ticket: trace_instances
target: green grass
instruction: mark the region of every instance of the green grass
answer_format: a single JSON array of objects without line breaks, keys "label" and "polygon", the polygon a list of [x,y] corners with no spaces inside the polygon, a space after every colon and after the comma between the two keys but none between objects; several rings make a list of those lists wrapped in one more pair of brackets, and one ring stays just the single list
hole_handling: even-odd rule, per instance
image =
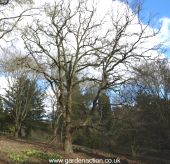
[{"label": "green grass", "polygon": [[11,152],[9,156],[10,160],[17,164],[25,164],[29,162],[31,162],[32,159],[48,160],[51,159],[57,159],[61,158],[61,156],[57,154],[54,154],[41,151],[33,149],[28,149],[30,150],[26,150],[19,152],[15,153],[17,152]]},{"label": "green grass", "polygon": [[17,164],[23,164],[28,162],[29,161],[29,157],[23,154],[17,154],[19,153],[12,152],[9,156],[10,160],[16,163]]}]

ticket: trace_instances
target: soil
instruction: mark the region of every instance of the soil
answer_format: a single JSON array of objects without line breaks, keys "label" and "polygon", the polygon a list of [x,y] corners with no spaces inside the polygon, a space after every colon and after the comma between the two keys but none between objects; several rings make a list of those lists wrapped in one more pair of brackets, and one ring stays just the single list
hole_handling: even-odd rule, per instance
[{"label": "soil", "polygon": [[[90,154],[81,152],[77,152],[70,154],[65,153],[62,148],[61,146],[58,146],[45,143],[42,142],[30,141],[22,139],[17,139],[13,137],[1,136],[0,137],[0,164],[11,164],[16,163],[12,161],[9,156],[11,152],[19,153],[25,150],[30,150],[35,149],[33,150],[41,151],[47,153],[51,153],[60,155],[63,159],[86,159],[99,158],[97,159],[111,158],[111,155],[107,153],[99,152],[101,151],[95,151],[98,153]],[[50,162],[40,159],[36,159],[36,158],[32,160],[31,163],[38,164],[48,163]],[[126,163],[128,163],[125,157],[121,156],[121,160],[122,160],[121,164]]]},{"label": "soil", "polygon": [[[59,155],[62,159],[104,159],[114,159],[119,158],[121,162],[119,163],[122,164],[143,164],[152,163],[150,162],[154,160],[150,158],[149,162],[147,158],[145,161],[143,157],[143,162],[141,162],[141,159],[131,160],[133,159],[125,155],[119,154],[115,154],[115,155],[104,152],[97,150],[93,150],[88,153],[88,148],[86,149],[87,151],[86,152],[78,151],[78,150],[71,154],[68,154],[64,152],[61,145],[60,144],[56,145],[57,144],[51,144],[43,142],[31,141],[23,139],[17,139],[13,137],[4,136],[0,136],[0,164],[15,164],[16,162],[15,163],[12,159],[11,161],[10,154],[11,152],[17,154],[17,153],[20,154],[20,153],[25,151],[26,150],[33,150],[40,151],[44,153],[51,154],[55,154]],[[32,161],[30,162],[26,162],[26,164],[45,164],[50,162],[47,160],[42,159],[38,158],[34,158],[30,160]],[[158,158],[158,163],[160,163],[160,161]],[[154,164],[157,164],[157,162],[154,162]],[[80,147],[82,146],[77,146]]]}]

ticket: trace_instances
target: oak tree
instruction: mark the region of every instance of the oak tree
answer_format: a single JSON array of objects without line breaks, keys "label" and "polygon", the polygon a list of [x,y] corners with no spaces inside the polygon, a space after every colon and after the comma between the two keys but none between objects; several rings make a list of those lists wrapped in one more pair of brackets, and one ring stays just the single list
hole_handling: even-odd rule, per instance
[{"label": "oak tree", "polygon": [[[42,75],[50,84],[53,89],[54,93],[59,104],[57,108],[62,111],[65,131],[64,148],[66,152],[73,152],[72,141],[72,134],[75,129],[87,126],[92,126],[92,116],[98,104],[100,95],[106,91],[115,89],[126,82],[130,78],[128,76],[132,62],[133,62],[142,58],[147,58],[149,52],[159,45],[147,45],[147,41],[155,37],[158,31],[150,27],[150,19],[144,25],[140,19],[140,6],[138,5],[131,10],[127,3],[121,2],[118,6],[115,1],[116,10],[109,10],[106,15],[101,18],[99,15],[97,7],[89,1],[57,1],[53,4],[46,4],[41,11],[44,18],[35,18],[34,22],[27,26],[21,35],[28,53],[26,57],[31,57],[35,64],[27,63],[27,67]],[[71,117],[73,110],[72,103],[74,88],[79,85],[82,89],[82,93],[86,88],[95,90],[95,95],[89,106],[89,112],[87,118],[78,124],[74,125]],[[73,78],[78,77],[76,81]],[[123,7],[123,11],[119,9]],[[133,30],[134,28],[138,30]]]}]

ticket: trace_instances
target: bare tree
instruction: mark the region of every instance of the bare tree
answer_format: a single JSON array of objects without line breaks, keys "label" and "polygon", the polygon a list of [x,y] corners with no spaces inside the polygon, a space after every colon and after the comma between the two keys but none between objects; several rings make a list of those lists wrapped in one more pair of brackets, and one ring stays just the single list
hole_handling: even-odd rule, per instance
[{"label": "bare tree", "polygon": [[135,80],[135,81],[137,84],[142,90],[142,92],[146,94],[155,96],[161,99],[169,100],[170,88],[170,81],[169,64],[168,59],[164,58],[166,59],[159,59],[152,61],[143,63],[137,67],[134,68]]},{"label": "bare tree", "polygon": [[18,3],[23,3],[21,4],[26,3],[33,3],[33,1],[31,0],[24,0],[26,1],[22,0],[0,0],[0,5],[6,5],[10,3],[12,1],[14,1]]},{"label": "bare tree", "polygon": [[[40,18],[31,25],[26,27],[22,37],[28,52],[28,56],[31,56],[36,64],[34,67],[29,63],[26,65],[40,74],[42,74],[54,89],[54,92],[58,93],[55,89],[59,90],[59,95],[55,94],[59,102],[59,107],[62,111],[64,120],[65,133],[64,148],[66,152],[73,152],[72,143],[72,134],[74,129],[86,126],[91,126],[91,117],[98,104],[98,99],[102,92],[111,89],[118,87],[129,79],[129,76],[126,76],[130,68],[132,62],[136,60],[147,56],[146,54],[156,47],[153,45],[146,48],[146,42],[157,34],[149,25],[150,21],[144,25],[139,19],[140,7],[138,6],[132,11],[127,4],[122,3],[123,8],[123,12],[113,11],[101,19],[97,18],[97,9],[94,4],[89,6],[90,1],[77,1],[77,3],[73,5],[73,1],[60,1],[52,5],[46,5],[42,12],[46,14],[46,23],[44,19],[40,22]],[[71,118],[71,114],[73,111],[71,104],[72,104],[72,96],[77,85],[96,89],[96,94],[92,103],[89,107],[89,116],[78,125],[73,125]],[[136,28],[138,30],[132,30],[132,28]],[[75,77],[79,78],[75,81]]]},{"label": "bare tree", "polygon": [[[0,46],[2,53],[3,54],[7,53],[6,50],[9,45],[11,50],[13,45],[12,41],[14,37],[11,34],[12,31],[15,31],[16,28],[23,18],[27,17],[27,18],[33,15],[33,8],[29,9],[29,4],[31,4],[34,2],[31,0],[0,0],[0,42],[1,40]],[[14,35],[16,36],[16,32]]]},{"label": "bare tree", "polygon": [[1,0],[0,3],[0,5],[7,5],[9,2],[9,0]]}]

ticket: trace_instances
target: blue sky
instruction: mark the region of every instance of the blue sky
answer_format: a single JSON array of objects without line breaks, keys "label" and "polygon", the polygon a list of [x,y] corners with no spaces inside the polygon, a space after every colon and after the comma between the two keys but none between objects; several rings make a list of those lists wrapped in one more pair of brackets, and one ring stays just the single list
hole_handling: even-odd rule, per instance
[{"label": "blue sky", "polygon": [[144,15],[148,15],[150,13],[154,15],[155,15],[156,20],[155,18],[156,23],[161,23],[162,25],[161,32],[161,36],[162,40],[166,40],[167,43],[166,44],[167,52],[164,54],[168,57],[170,57],[170,0],[143,0],[143,13]]},{"label": "blue sky", "polygon": [[159,18],[164,17],[169,17],[170,19],[170,0],[144,0],[143,3],[144,7],[143,5],[144,8],[143,8],[145,12],[150,12],[155,14],[155,13],[159,15],[157,15]]}]

